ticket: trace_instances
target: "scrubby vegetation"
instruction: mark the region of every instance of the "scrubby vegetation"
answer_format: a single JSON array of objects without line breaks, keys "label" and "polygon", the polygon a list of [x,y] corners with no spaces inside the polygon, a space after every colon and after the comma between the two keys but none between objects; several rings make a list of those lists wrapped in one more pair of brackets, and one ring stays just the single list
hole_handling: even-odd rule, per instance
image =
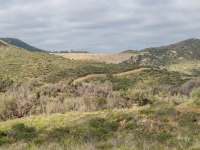
[{"label": "scrubby vegetation", "polygon": [[187,39],[189,40],[182,41],[177,43],[164,46],[156,47],[152,47],[144,49],[133,55],[130,59],[124,61],[122,62],[126,64],[143,65],[164,67],[174,71],[179,71],[185,73],[189,73],[193,75],[198,76],[200,75],[198,71],[199,70],[200,52],[200,40],[198,39]]},{"label": "scrubby vegetation", "polygon": [[20,147],[20,149],[75,149],[114,149],[131,149],[175,149],[194,149],[199,147],[199,132],[200,126],[197,121],[198,119],[199,113],[193,112],[186,114],[183,112],[179,111],[171,104],[161,102],[136,109],[121,109],[110,111],[106,110],[102,111],[88,112],[72,112],[64,114],[41,115],[37,116],[32,116],[19,119],[6,121],[1,124],[0,139],[1,147],[4,149],[16,149]]},{"label": "scrubby vegetation", "polygon": [[[200,127],[199,122],[200,105],[199,100],[199,79],[190,79],[190,76],[185,76],[176,72],[168,72],[167,70],[153,69],[149,69],[136,73],[123,76],[114,76],[110,75],[99,77],[95,77],[75,85],[69,80],[61,81],[53,84],[49,83],[45,83],[37,79],[32,79],[22,84],[9,83],[7,78],[7,83],[0,94],[0,119],[3,121],[0,127],[0,144],[3,149],[14,149],[15,146],[21,146],[21,149],[117,149],[171,149],[175,148],[180,149],[190,149],[198,147],[199,131]],[[186,113],[182,107],[188,109],[190,113]],[[162,75],[162,79],[158,78]],[[169,80],[167,83],[165,78]]]},{"label": "scrubby vegetation", "polygon": [[[0,49],[6,53],[0,53],[2,67],[0,79],[0,150],[17,150],[22,149],[41,150],[48,149],[52,150],[56,149],[83,150],[81,149],[94,150],[148,150],[187,149],[192,150],[200,148],[200,79],[196,76],[189,75],[174,71],[170,71],[156,67],[146,67],[135,72],[130,72],[122,74],[116,74],[118,73],[140,68],[142,67],[123,64],[118,65],[87,61],[79,61],[69,60],[51,55],[42,53],[34,53],[10,47],[3,43]],[[104,74],[97,76],[92,76],[78,82],[72,82],[77,78],[85,76],[90,74]],[[17,68],[25,65],[25,68]],[[11,54],[17,56],[15,59]],[[21,58],[26,55],[26,58]]]}]

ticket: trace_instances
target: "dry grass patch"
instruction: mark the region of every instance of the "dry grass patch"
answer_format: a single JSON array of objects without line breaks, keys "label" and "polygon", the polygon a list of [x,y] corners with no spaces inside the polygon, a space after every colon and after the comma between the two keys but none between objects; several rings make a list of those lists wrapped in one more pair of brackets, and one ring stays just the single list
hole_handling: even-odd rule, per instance
[{"label": "dry grass patch", "polygon": [[125,60],[129,59],[132,55],[135,55],[132,53],[115,53],[111,54],[103,53],[52,53],[50,54],[55,54],[55,55],[64,57],[69,59],[80,60],[91,60],[103,62],[116,64],[120,63]]}]

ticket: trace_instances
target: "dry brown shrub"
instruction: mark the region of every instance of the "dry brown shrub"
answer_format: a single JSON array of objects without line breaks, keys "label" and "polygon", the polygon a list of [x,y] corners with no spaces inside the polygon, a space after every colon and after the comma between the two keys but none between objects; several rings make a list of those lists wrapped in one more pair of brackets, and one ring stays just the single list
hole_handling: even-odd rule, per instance
[{"label": "dry brown shrub", "polygon": [[[126,104],[123,103],[125,102],[123,98],[120,95],[120,94],[114,91],[113,90],[111,84],[107,83],[101,84],[103,83],[98,82],[94,83],[85,83],[85,82],[83,83],[77,87],[75,97],[76,100],[72,101],[73,100],[70,100],[71,104],[69,104],[69,106],[74,109],[77,110],[77,107],[74,106],[79,106],[81,105],[80,109],[86,111],[95,110],[100,110],[104,108],[117,108],[122,107]],[[79,97],[78,99],[76,98]],[[67,102],[69,103],[69,101]]]},{"label": "dry brown shrub", "polygon": [[199,87],[200,87],[200,79],[192,79],[186,82],[179,88],[178,92],[182,94],[187,95],[189,96],[190,92],[195,89]]}]

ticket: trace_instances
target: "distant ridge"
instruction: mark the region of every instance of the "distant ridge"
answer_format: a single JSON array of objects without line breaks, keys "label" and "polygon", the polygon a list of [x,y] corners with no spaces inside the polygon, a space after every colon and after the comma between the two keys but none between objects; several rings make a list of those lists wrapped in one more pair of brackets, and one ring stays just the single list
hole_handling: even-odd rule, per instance
[{"label": "distant ridge", "polygon": [[181,62],[184,60],[200,60],[200,40],[198,39],[192,38],[177,43],[171,44],[164,46],[156,47],[152,47],[144,49],[135,54],[129,59],[123,62],[124,63],[128,64],[141,65],[162,66],[163,66],[180,63]]},{"label": "distant ridge", "polygon": [[36,52],[46,52],[46,51],[32,46],[18,39],[12,38],[0,38],[0,40],[2,40],[7,43],[11,45],[12,45],[23,48],[29,51]]}]

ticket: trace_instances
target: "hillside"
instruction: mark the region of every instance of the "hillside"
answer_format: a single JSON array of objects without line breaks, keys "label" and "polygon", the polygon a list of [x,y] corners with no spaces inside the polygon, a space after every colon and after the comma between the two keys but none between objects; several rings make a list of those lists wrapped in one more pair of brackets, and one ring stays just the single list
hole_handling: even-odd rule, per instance
[{"label": "hillside", "polygon": [[[52,54],[28,51],[22,48],[11,45],[0,39],[0,146],[0,150],[17,150],[21,149],[40,150],[51,149],[68,150],[134,150],[155,150],[182,149],[195,150],[200,148],[200,78],[176,71],[169,71],[168,69],[157,67],[130,65],[125,63],[113,64],[91,60],[73,60]],[[157,51],[146,49],[140,52],[133,52],[131,55],[135,55],[138,53],[141,55],[155,55],[165,58]],[[194,67],[198,60],[192,59],[186,59],[185,57],[178,62],[187,67],[185,63],[190,61]],[[179,58],[175,54],[183,56],[177,49],[173,56]],[[126,51],[122,53],[130,55],[130,51]],[[169,50],[161,52],[167,55]]]},{"label": "hillside", "polygon": [[13,45],[18,47],[23,48],[29,51],[38,52],[45,52],[45,51],[38,48],[32,46],[18,39],[12,38],[0,38],[0,40],[2,40],[7,43],[11,45]]},{"label": "hillside", "polygon": [[[192,71],[192,69],[199,69],[200,66],[198,65],[200,60],[200,39],[196,39],[192,38],[194,39],[190,39],[173,44],[168,45],[159,47],[153,47],[144,49],[140,51],[129,59],[125,61],[122,62],[126,64],[142,65],[161,66],[167,67],[172,69],[173,67],[170,66],[174,65],[178,65],[178,67],[176,68],[180,69],[175,71]],[[181,64],[188,64],[187,67]],[[191,62],[192,62],[193,66],[190,66]]]},{"label": "hillside", "polygon": [[1,44],[0,49],[0,75],[1,77],[5,77],[5,76],[12,79],[12,80],[16,82],[20,82],[26,80],[30,78],[35,78],[45,76],[49,74],[50,73],[63,69],[65,63],[65,69],[78,63],[74,61],[70,61],[66,59],[47,54],[48,53],[40,53],[28,51],[19,47],[14,46],[6,43],[4,41],[0,41],[0,43],[3,43],[4,45]]},{"label": "hillside", "polygon": [[200,109],[194,109],[190,107],[175,107],[165,103],[161,103],[156,105],[148,106],[137,108],[137,107],[129,109],[120,109],[111,111],[81,112],[70,112],[63,114],[41,115],[22,118],[13,120],[9,120],[0,124],[1,132],[0,141],[0,150],[17,150],[21,149],[42,150],[48,149],[52,150],[56,149],[63,150],[116,150],[138,150],[159,150],[178,149],[199,150],[199,140],[198,140],[200,128],[199,122],[193,122],[192,120],[199,117]]},{"label": "hillside", "polygon": [[30,78],[38,78],[43,81],[48,82],[57,82],[64,79],[73,79],[90,74],[97,73],[118,73],[131,70],[135,68],[135,66],[127,65],[119,64],[121,65],[109,64],[107,65],[104,63],[92,61],[81,61],[71,60],[58,56],[53,55],[46,53],[31,52],[21,48],[8,44],[3,41],[0,41],[0,77],[7,77],[12,79],[13,81],[18,82],[26,81]]}]

